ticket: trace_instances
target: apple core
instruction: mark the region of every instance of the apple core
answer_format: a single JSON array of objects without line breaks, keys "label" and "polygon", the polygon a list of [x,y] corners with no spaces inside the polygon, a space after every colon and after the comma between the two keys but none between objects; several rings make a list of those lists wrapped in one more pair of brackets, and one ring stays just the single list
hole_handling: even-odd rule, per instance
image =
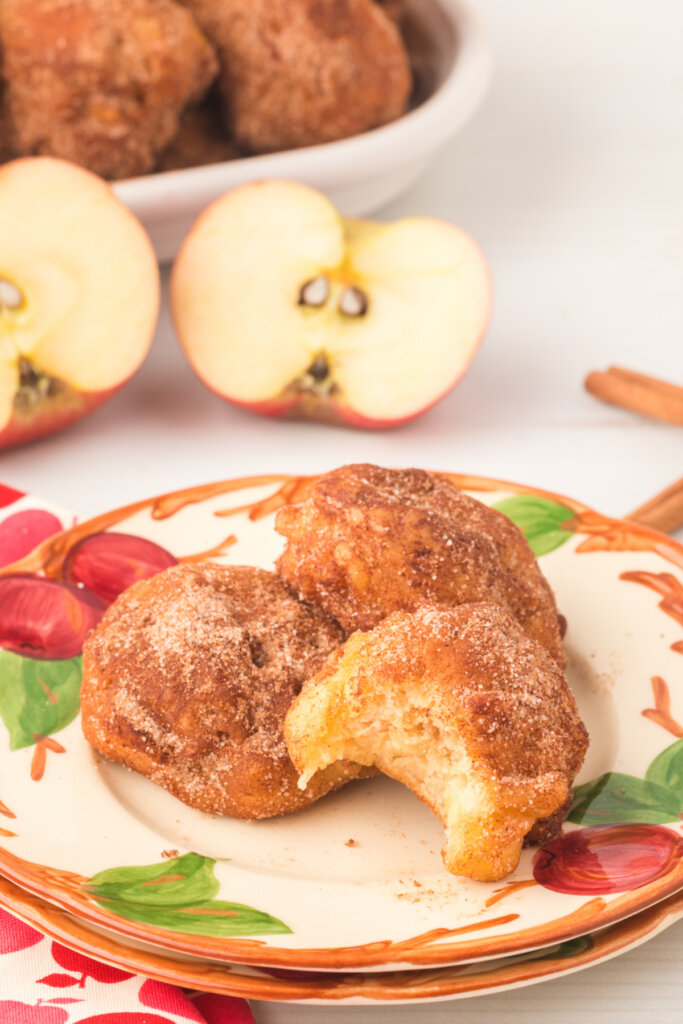
[{"label": "apple core", "polygon": [[14,407],[17,412],[26,412],[34,408],[36,404],[42,400],[55,397],[61,391],[66,389],[66,385],[57,379],[46,374],[33,365],[29,359],[22,356],[18,362],[19,378],[18,387],[14,397]]}]

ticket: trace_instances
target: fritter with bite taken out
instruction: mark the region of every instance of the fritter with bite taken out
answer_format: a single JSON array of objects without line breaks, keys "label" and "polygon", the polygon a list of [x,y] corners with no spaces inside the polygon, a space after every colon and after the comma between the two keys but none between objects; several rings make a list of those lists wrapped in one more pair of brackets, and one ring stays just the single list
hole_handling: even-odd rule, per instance
[{"label": "fritter with bite taken out", "polygon": [[370,632],[353,634],[342,649],[334,653],[320,672],[305,684],[285,719],[285,737],[292,760],[301,773],[301,784],[344,758],[375,767],[406,785],[435,812],[447,830],[444,861],[448,871],[482,881],[498,881],[516,868],[524,839],[546,841],[559,831],[571,794],[571,785],[586,753],[588,737],[570,690],[559,667],[540,644],[526,636],[512,616],[496,605],[476,604],[450,608],[434,605],[392,614]]}]

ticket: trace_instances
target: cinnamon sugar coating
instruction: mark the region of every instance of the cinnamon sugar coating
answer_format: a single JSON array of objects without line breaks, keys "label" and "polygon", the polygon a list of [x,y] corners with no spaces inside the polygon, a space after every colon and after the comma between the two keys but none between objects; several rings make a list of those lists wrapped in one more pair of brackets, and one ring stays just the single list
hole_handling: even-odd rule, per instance
[{"label": "cinnamon sugar coating", "polygon": [[158,155],[175,136],[184,107],[200,100],[218,71],[215,53],[188,12],[172,0],[1,0],[0,5],[0,47],[5,88],[5,108],[13,151],[18,155],[51,155],[76,162],[103,176],[116,179],[152,171]]},{"label": "cinnamon sugar coating", "polygon": [[509,613],[494,604],[472,604],[452,608],[425,604],[413,612],[395,612],[368,633],[356,632],[304,686],[285,719],[285,736],[290,754],[303,779],[345,757],[375,767],[410,787],[438,816],[446,828],[445,864],[449,871],[483,881],[499,880],[516,868],[525,836],[547,839],[557,833],[566,812],[571,785],[585,755],[589,739],[562,671],[541,645],[527,636]]},{"label": "cinnamon sugar coating", "polygon": [[257,819],[298,810],[365,771],[355,765],[338,764],[313,778],[305,791],[301,791],[284,743],[282,725],[287,709],[306,678],[319,669],[327,656],[342,640],[341,629],[323,612],[300,603],[274,574],[252,567],[206,564],[177,565],[129,588],[112,605],[84,645],[81,703],[83,732],[89,743],[103,755],[141,773],[186,803],[205,812]]},{"label": "cinnamon sugar coating", "polygon": [[190,10],[217,50],[221,65],[220,82],[228,126],[240,148],[257,153],[301,147],[350,137],[398,118],[406,109],[412,85],[408,56],[396,26],[374,0],[180,0]]},{"label": "cinnamon sugar coating", "polygon": [[528,635],[543,645],[562,667],[566,661],[554,597],[521,531],[507,517],[464,494],[445,478],[419,470],[391,470],[363,464],[342,467],[315,480],[304,502],[282,509],[277,515],[275,527],[288,541],[276,569],[303,599],[324,608],[348,631],[371,628],[392,611],[414,609],[426,601],[452,605],[482,601],[493,602],[511,611]]}]

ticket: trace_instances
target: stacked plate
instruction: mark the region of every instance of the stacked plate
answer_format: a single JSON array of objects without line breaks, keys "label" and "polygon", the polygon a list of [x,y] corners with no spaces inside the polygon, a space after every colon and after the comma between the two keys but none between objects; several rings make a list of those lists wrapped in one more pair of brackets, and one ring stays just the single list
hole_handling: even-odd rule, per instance
[{"label": "stacked plate", "polygon": [[106,962],[184,986],[259,999],[353,1003],[447,999],[516,987],[580,969],[639,944],[683,915],[683,702],[671,690],[683,663],[683,548],[665,536],[631,523],[607,519],[570,499],[512,484],[452,475],[455,484],[509,515],[525,531],[568,621],[569,678],[592,740],[564,834],[543,850],[526,850],[517,871],[502,883],[482,884],[448,875],[441,862],[442,827],[412,794],[385,777],[355,783],[300,813],[257,823],[207,816],[186,807],[144,778],[98,758],[82,737],[78,715],[80,658],[69,649],[68,628],[79,629],[73,615],[64,628],[54,596],[70,552],[91,537],[116,591],[116,578],[144,548],[148,573],[175,560],[204,558],[271,568],[283,542],[273,529],[274,513],[297,496],[298,479],[276,476],[223,482],[165,496],[106,514],[47,540],[30,555],[0,572],[15,578],[12,611],[4,607],[0,638],[43,629],[59,639],[54,660],[37,660],[0,650],[0,815],[0,903],[61,942]]}]

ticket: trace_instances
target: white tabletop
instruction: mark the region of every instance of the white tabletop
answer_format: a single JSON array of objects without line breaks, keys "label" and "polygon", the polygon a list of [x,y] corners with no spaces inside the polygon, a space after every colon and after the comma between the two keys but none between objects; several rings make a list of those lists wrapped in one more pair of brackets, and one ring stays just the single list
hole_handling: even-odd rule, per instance
[{"label": "white tabletop", "polygon": [[[85,517],[150,495],[234,475],[287,471],[306,474],[355,460],[439,468],[525,482],[573,496],[611,515],[626,513],[683,473],[682,431],[599,404],[581,389],[586,372],[615,363],[681,383],[683,379],[683,60],[683,4],[678,0],[573,0],[478,0],[496,52],[496,77],[483,108],[415,187],[379,215],[383,220],[415,212],[450,218],[467,228],[482,244],[492,265],[497,299],[492,326],[468,376],[447,399],[417,422],[392,432],[367,433],[256,418],[222,403],[195,379],[179,351],[165,313],[152,353],[137,377],[103,409],[61,434],[0,456],[0,480],[51,499]],[[258,1024],[354,1021],[411,1024],[459,1019],[484,1024],[512,1019],[595,1022],[680,1021],[682,930],[680,924],[638,950],[579,975],[506,994],[431,1006],[334,1009],[257,1004]]]}]

